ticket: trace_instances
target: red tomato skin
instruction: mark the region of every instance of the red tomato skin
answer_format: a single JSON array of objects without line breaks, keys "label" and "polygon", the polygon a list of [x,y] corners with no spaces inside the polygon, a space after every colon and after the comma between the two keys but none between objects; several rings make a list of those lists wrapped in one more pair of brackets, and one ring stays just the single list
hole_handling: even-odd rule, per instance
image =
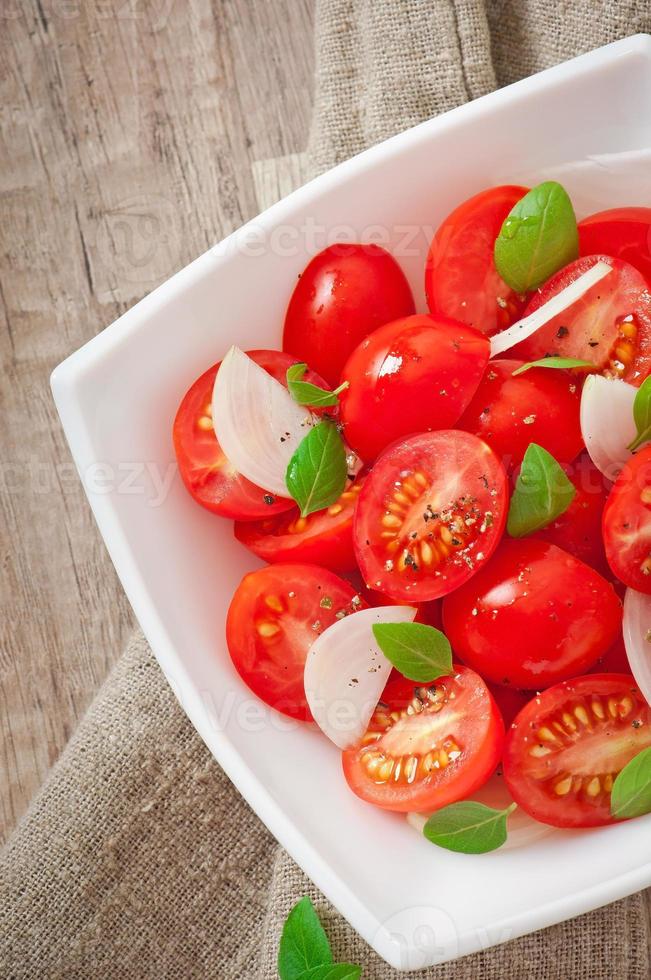
[{"label": "red tomato skin", "polygon": [[587,673],[619,673],[629,674],[631,669],[625,647],[623,636],[620,634],[612,645],[606,652]]},{"label": "red tomato skin", "polygon": [[639,386],[651,370],[651,295],[646,281],[639,271],[623,260],[599,254],[580,258],[561,269],[535,292],[524,312],[524,316],[528,316],[598,262],[605,261],[614,270],[594,286],[579,300],[549,321],[528,338],[511,349],[511,356],[531,361],[551,355],[578,358],[599,365],[602,373],[612,370],[614,351],[618,336],[617,322],[630,315],[634,315],[637,328],[635,353],[627,367],[619,375],[627,382]]},{"label": "red tomato skin", "polygon": [[651,446],[646,446],[634,455],[623,468],[616,480],[604,508],[602,526],[607,560],[612,571],[625,585],[645,594],[651,594]]},{"label": "red tomato skin", "polygon": [[489,362],[482,380],[470,403],[456,425],[482,438],[493,450],[509,473],[520,464],[530,443],[534,442],[546,449],[560,462],[570,462],[581,452],[583,445],[579,418],[581,381],[566,371],[542,368],[534,368],[514,377],[513,372],[523,365],[523,361],[508,359],[496,359]]},{"label": "red tomato skin", "polygon": [[610,584],[595,571],[554,545],[529,539],[504,541],[489,564],[455,592],[443,599],[444,628],[455,654],[489,681],[518,688],[539,690],[585,671],[604,655],[621,630],[622,616],[621,602]]},{"label": "red tomato skin", "polygon": [[414,313],[415,305],[407,279],[395,259],[385,250],[377,245],[340,243],[328,247],[313,258],[300,276],[289,303],[284,324],[283,349],[307,364],[334,387],[338,383],[342,368],[348,356],[365,336],[387,322]]},{"label": "red tomato skin", "polygon": [[[589,711],[593,699],[597,697],[607,704],[609,698],[629,697],[634,703],[634,709],[624,721],[605,715],[605,726],[612,730],[602,737],[602,742],[621,737],[622,729],[627,728],[630,757],[627,761],[651,743],[651,710],[638,691],[634,678],[630,674],[602,673],[582,676],[558,683],[530,701],[517,716],[507,732],[503,761],[504,778],[514,801],[533,818],[545,824],[562,828],[582,828],[608,825],[615,822],[610,812],[610,795],[594,804],[572,792],[566,796],[555,796],[544,789],[539,780],[533,778],[527,768],[532,764],[526,753],[531,746],[540,743],[538,731],[556,711],[562,712],[564,705],[581,704]],[[578,739],[571,748],[576,761],[582,737],[588,741],[592,732],[588,729],[578,729]],[[585,751],[584,768],[588,767],[591,755],[589,744]],[[594,727],[598,729],[600,722],[593,716]],[[607,765],[601,772],[614,772]],[[634,727],[631,723],[632,719],[641,722]]]},{"label": "red tomato skin", "polygon": [[529,190],[525,187],[510,185],[488,189],[466,200],[445,219],[437,231],[430,245],[425,272],[425,290],[430,313],[451,317],[490,335],[508,326],[520,316],[526,301],[507,286],[496,271],[494,260],[494,244],[504,221],[513,207]]},{"label": "red tomato skin", "polygon": [[585,218],[578,224],[580,256],[604,254],[619,258],[629,263],[640,271],[651,282],[651,208],[639,207],[625,207],[602,211]]},{"label": "red tomato skin", "polygon": [[347,442],[366,462],[371,462],[388,446],[397,440],[418,432],[450,428],[455,425],[476,390],[488,361],[490,351],[489,340],[477,331],[453,320],[425,315],[417,315],[388,323],[361,342],[346,362],[342,376],[351,386],[340,395],[341,417]]},{"label": "red tomato skin", "polygon": [[507,730],[518,714],[530,700],[531,696],[531,692],[488,682],[487,686],[502,716],[505,727]]}]

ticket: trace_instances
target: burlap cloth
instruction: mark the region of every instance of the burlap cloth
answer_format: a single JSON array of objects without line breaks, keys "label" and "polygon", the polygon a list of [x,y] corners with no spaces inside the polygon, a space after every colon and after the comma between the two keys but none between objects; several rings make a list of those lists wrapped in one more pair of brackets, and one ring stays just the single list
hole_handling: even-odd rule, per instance
[{"label": "burlap cloth", "polygon": [[[142,636],[135,636],[1,856],[0,975],[4,978],[143,978],[215,978],[221,980],[274,978],[279,930],[288,909],[307,892],[317,904],[337,956],[363,965],[366,980],[399,976],[368,949],[278,846],[230,784],[180,710]],[[317,85],[311,152],[314,171],[320,170],[395,132],[511,81],[622,36],[651,29],[651,6],[643,0],[567,0],[555,3],[535,0],[487,3],[468,0],[320,0],[316,20]],[[422,978],[505,978],[646,980],[650,975],[649,934],[643,897],[635,896],[583,917],[461,961],[419,974]]]}]

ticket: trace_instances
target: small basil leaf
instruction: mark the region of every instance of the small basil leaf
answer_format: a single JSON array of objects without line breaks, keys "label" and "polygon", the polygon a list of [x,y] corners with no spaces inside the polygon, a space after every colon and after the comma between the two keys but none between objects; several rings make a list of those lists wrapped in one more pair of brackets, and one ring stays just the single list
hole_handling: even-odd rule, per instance
[{"label": "small basil leaf", "polygon": [[643,444],[651,439],[651,377],[647,377],[639,388],[635,397],[633,408],[633,413],[638,435],[627,448],[632,451],[639,449]]},{"label": "small basil leaf", "polygon": [[611,795],[611,813],[617,819],[627,819],[643,815],[651,812],[651,747],[648,747],[635,756],[619,773],[614,782]]},{"label": "small basil leaf", "polygon": [[428,820],[423,831],[424,836],[431,842],[448,850],[468,854],[481,854],[496,850],[504,844],[507,838],[507,818],[516,807],[516,803],[503,810],[497,810],[473,801],[464,801],[452,804],[434,813]]},{"label": "small basil leaf", "polygon": [[544,368],[563,369],[581,368],[585,367],[593,369],[596,366],[591,362],[579,359],[558,357],[552,356],[524,364],[512,372],[512,376],[517,376],[531,369],[540,367]]},{"label": "small basil leaf", "polygon": [[306,895],[291,910],[284,924],[280,941],[278,960],[278,971],[280,980],[300,980],[309,970],[332,963],[332,956],[329,942],[310,899]]},{"label": "small basil leaf", "polygon": [[578,257],[578,235],[576,217],[568,194],[558,182],[546,181],[536,186],[517,202],[505,220],[495,243],[494,256],[497,270],[504,281],[518,293],[524,293],[537,287],[557,271]]},{"label": "small basil leaf", "polygon": [[414,623],[380,623],[372,626],[375,638],[384,654],[397,670],[407,678],[422,683],[428,683],[439,677],[449,675],[452,670],[452,656],[450,643],[444,634],[436,628],[424,624]]},{"label": "small basil leaf", "polygon": [[575,496],[576,489],[552,455],[539,445],[531,443],[526,451],[510,504],[507,522],[507,532],[513,537],[520,538],[545,527],[568,509]]},{"label": "small basil leaf", "polygon": [[300,507],[302,516],[306,516],[332,504],[339,498],[345,488],[347,476],[347,464],[345,447],[336,425],[328,421],[322,421],[312,428],[299,444],[290,461],[286,473],[286,485],[291,496]]},{"label": "small basil leaf", "polygon": [[300,975],[300,980],[358,980],[361,976],[361,967],[350,964],[333,964],[316,967]]},{"label": "small basil leaf", "polygon": [[346,381],[333,391],[323,389],[311,383],[301,380],[307,370],[307,365],[303,363],[297,363],[288,368],[286,376],[288,390],[298,404],[314,407],[326,407],[338,405],[338,395],[350,384]]}]

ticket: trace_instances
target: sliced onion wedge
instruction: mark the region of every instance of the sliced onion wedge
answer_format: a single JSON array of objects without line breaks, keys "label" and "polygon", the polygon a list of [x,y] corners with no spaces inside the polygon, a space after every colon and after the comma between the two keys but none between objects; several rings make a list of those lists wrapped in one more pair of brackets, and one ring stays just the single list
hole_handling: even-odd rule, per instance
[{"label": "sliced onion wedge", "polygon": [[583,439],[593,463],[609,480],[614,481],[631,454],[627,447],[635,439],[637,432],[633,414],[633,405],[638,389],[621,379],[609,379],[596,375],[591,375],[586,379],[582,392],[580,411],[580,422]]},{"label": "sliced onion wedge", "polygon": [[313,643],[308,653],[305,666],[304,683],[307,701],[314,719],[325,735],[341,749],[357,745],[365,732],[392,669],[391,664],[381,651],[373,635],[372,626],[377,623],[410,622],[416,617],[417,608],[404,606],[388,606],[361,610],[332,624]]},{"label": "sliced onion wedge", "polygon": [[651,705],[651,595],[644,594],[628,587],[625,594],[624,605],[623,628],[624,644],[632,673],[644,697]]},{"label": "sliced onion wedge", "polygon": [[548,301],[533,312],[491,338],[491,357],[495,357],[531,336],[546,323],[577,301],[590,289],[612,271],[612,265],[600,260],[594,265]]},{"label": "sliced onion wedge", "polygon": [[298,445],[315,421],[309,410],[295,402],[285,387],[237,347],[231,347],[224,359],[215,380],[212,402],[213,420],[217,437],[228,460],[239,473],[261,488],[279,496],[288,496],[285,476],[288,464]]}]

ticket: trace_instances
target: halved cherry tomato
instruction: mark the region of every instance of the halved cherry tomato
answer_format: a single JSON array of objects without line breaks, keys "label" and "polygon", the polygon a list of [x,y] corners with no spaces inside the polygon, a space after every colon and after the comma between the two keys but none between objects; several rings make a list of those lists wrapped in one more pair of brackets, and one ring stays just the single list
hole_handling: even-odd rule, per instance
[{"label": "halved cherry tomato", "polygon": [[610,810],[611,790],[615,777],[634,756],[651,744],[651,709],[639,692],[633,677],[626,674],[594,674],[566,681],[548,689],[534,699],[521,711],[507,734],[504,756],[504,777],[514,800],[536,820],[558,827],[587,827],[614,823]]},{"label": "halved cherry tomato", "polygon": [[503,746],[504,728],[500,714],[485,684],[477,674],[467,668],[455,666],[455,675],[439,679],[431,685],[419,686],[402,678],[390,680],[382,698],[390,698],[389,703],[380,702],[359,747],[344,751],[342,758],[344,774],[352,791],[363,800],[388,810],[430,812],[471,795],[488,780],[498,763]]},{"label": "halved cherry tomato", "polygon": [[235,522],[235,537],[261,559],[270,563],[287,562],[314,563],[337,572],[344,572],[356,568],[352,530],[354,509],[364,478],[358,478],[332,506],[303,518],[297,508],[285,514],[255,522]]},{"label": "halved cherry tomato", "polygon": [[610,483],[593,464],[586,452],[571,464],[566,464],[563,468],[576,489],[576,495],[567,510],[546,527],[529,536],[529,540],[538,539],[554,544],[598,571],[608,579],[612,577],[607,563],[601,530],[603,510],[610,490]]},{"label": "halved cherry tomato", "polygon": [[591,362],[599,373],[639,385],[651,369],[651,296],[647,282],[639,271],[623,260],[602,255],[593,255],[576,260],[551,277],[534,295],[525,312],[526,316],[543,305],[597,262],[603,260],[612,266],[613,271],[586,292],[583,297],[553,318],[528,338],[512,349],[512,355],[530,361],[550,355],[577,358]]},{"label": "halved cherry tomato", "polygon": [[425,274],[425,290],[430,311],[457,319],[490,335],[506,327],[519,318],[526,301],[507,286],[497,272],[494,261],[494,245],[502,225],[512,208],[527,192],[529,188],[518,186],[498,186],[482,192],[467,200],[453,211],[441,224],[430,245]]},{"label": "halved cherry tomato", "polygon": [[246,575],[235,592],[227,615],[226,638],[232,660],[242,678],[255,694],[273,708],[299,720],[310,720],[311,716],[305,695],[303,680],[305,662],[309,648],[316,637],[338,619],[364,607],[365,603],[348,583],[329,571],[312,565],[293,564],[266,566]]},{"label": "halved cherry tomato", "polygon": [[496,456],[485,443],[471,434],[459,431],[442,431],[421,434],[394,445],[381,456],[366,479],[359,498],[354,520],[354,543],[359,566],[367,585],[399,600],[417,602],[435,599],[452,591],[478,571],[488,560],[498,544],[505,524],[508,496],[506,475]]},{"label": "halved cherry tomato", "polygon": [[332,386],[336,385],[347,357],[366,335],[385,323],[414,312],[414,302],[408,282],[398,263],[388,252],[376,245],[338,243],[327,248],[313,258],[302,273],[291,297],[285,318],[283,348],[318,371]]},{"label": "halved cherry tomato", "polygon": [[581,256],[600,254],[604,254],[622,259],[634,266],[651,282],[651,208],[639,207],[624,207],[599,212],[584,219],[578,224],[579,238],[579,252]]},{"label": "halved cherry tomato", "polygon": [[[173,428],[173,440],[180,473],[186,487],[194,499],[205,508],[224,517],[240,520],[253,520],[274,515],[291,509],[294,505],[293,500],[275,497],[240,475],[229,463],[216,438],[212,420],[212,393],[215,379],[221,361],[198,378],[186,393],[178,409]],[[281,383],[286,384],[286,372],[291,365],[297,362],[295,358],[278,351],[268,350],[247,351],[249,356]],[[309,370],[304,379],[321,387],[325,386],[323,380],[315,373]]]},{"label": "halved cherry tomato", "polygon": [[560,462],[571,462],[583,448],[579,417],[581,381],[566,371],[542,368],[534,368],[514,377],[513,372],[525,362],[509,359],[491,360],[479,386],[457,426],[482,438],[494,451],[509,471],[520,464],[530,443],[534,442],[546,449]]},{"label": "halved cherry tomato", "polygon": [[387,446],[397,439],[419,432],[452,427],[467,406],[481,380],[490,352],[489,341],[482,334],[458,322],[442,317],[415,315],[384,325],[364,340],[350,356],[341,375],[351,386],[341,394],[341,417],[347,442],[365,460],[370,462]]},{"label": "halved cherry tomato", "polygon": [[632,457],[622,470],[613,487],[603,512],[603,533],[607,560],[613,572],[623,583],[640,592],[651,594],[651,446],[647,446]]},{"label": "halved cherry tomato", "polygon": [[621,602],[610,584],[594,570],[554,545],[531,539],[504,542],[490,563],[468,582],[443,601],[443,615],[445,631],[454,651],[470,666],[488,680],[522,689],[540,689],[585,671],[607,651],[621,630],[622,614]]}]

